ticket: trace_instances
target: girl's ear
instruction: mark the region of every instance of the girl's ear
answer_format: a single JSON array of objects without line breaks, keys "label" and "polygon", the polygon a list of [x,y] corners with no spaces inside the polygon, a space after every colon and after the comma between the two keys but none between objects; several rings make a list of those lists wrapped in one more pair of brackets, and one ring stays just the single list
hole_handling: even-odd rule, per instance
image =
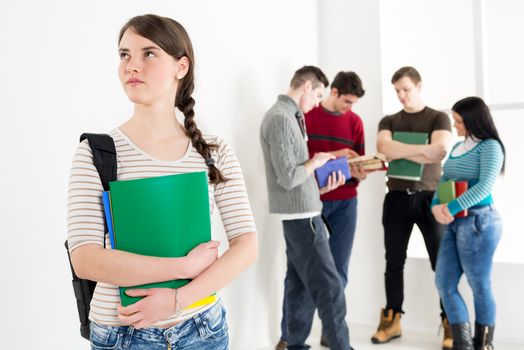
[{"label": "girl's ear", "polygon": [[187,57],[186,56],[182,56],[176,63],[177,63],[178,71],[176,75],[176,78],[179,80],[183,79],[187,73],[189,69],[189,61]]}]

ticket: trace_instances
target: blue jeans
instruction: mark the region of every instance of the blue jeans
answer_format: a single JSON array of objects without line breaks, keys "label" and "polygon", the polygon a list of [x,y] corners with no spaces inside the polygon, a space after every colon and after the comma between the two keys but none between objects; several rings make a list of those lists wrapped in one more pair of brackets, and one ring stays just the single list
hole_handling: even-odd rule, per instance
[{"label": "blue jeans", "polygon": [[[357,196],[348,200],[324,201],[323,204],[322,215],[327,222],[330,231],[329,242],[330,250],[334,260],[335,265],[344,288],[347,284],[348,280],[348,268],[355,234],[357,214]],[[286,324],[287,320],[286,311],[285,311],[287,302],[284,292],[283,308],[281,326],[281,339],[286,340],[288,336]],[[285,291],[287,283],[285,281],[284,287]]]},{"label": "blue jeans", "polygon": [[326,220],[330,230],[329,243],[331,252],[340,278],[344,287],[348,284],[348,267],[355,235],[357,215],[357,197],[345,200],[333,201],[324,201],[323,206],[322,215]]},{"label": "blue jeans", "polygon": [[491,285],[492,258],[502,233],[502,222],[498,213],[492,205],[468,209],[468,216],[463,218],[457,218],[447,226],[443,240],[441,241],[436,270],[436,284],[450,323],[455,324],[469,322],[469,315],[466,305],[457,288],[461,277],[464,273],[473,292],[476,322],[483,325],[495,325],[496,307]]},{"label": "blue jeans", "polygon": [[322,322],[325,334],[332,350],[349,350],[349,331],[345,320],[346,308],[344,290],[331,253],[323,221],[319,215],[313,218],[283,221],[284,234],[286,243],[287,265],[285,296],[286,302],[286,318],[288,349],[305,349],[309,348],[305,343],[311,329],[315,309],[318,309],[319,316]]},{"label": "blue jeans", "polygon": [[146,328],[137,330],[129,326],[109,326],[101,325],[91,322],[91,350],[105,350],[112,349],[119,350],[123,349],[134,350],[167,350],[169,341],[173,349],[196,350],[228,349],[228,327],[226,322],[225,311],[220,301],[210,308],[188,320],[174,326],[168,329],[156,328]]}]

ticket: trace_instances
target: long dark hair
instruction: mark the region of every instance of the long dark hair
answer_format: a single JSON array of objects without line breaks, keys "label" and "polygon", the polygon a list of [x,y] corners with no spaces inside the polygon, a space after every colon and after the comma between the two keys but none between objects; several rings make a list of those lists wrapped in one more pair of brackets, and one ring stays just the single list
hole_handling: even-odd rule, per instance
[{"label": "long dark hair", "polygon": [[453,111],[461,116],[465,127],[467,136],[471,136],[478,140],[494,139],[498,141],[502,149],[504,156],[504,160],[501,171],[504,174],[506,153],[504,145],[500,138],[489,109],[485,103],[481,98],[472,96],[474,97],[467,97],[455,103],[452,108]]},{"label": "long dark hair", "polygon": [[194,55],[191,41],[186,31],[182,25],[173,19],[152,14],[133,17],[124,25],[120,31],[118,42],[120,42],[126,30],[130,29],[139,35],[150,40],[159,46],[163,50],[177,60],[187,56],[189,63],[189,68],[187,74],[180,80],[175,99],[175,105],[184,115],[184,125],[187,135],[198,152],[204,158],[209,170],[209,178],[211,183],[217,184],[227,181],[219,169],[214,165],[214,161],[211,155],[211,151],[217,149],[219,145],[207,143],[203,137],[194,120],[195,115],[194,110],[195,101],[192,96],[194,88]]}]

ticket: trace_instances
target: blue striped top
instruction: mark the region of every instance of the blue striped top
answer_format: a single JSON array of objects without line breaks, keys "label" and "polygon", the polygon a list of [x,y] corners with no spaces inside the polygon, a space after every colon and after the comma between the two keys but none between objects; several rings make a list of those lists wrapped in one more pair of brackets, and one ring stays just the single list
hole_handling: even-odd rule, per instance
[{"label": "blue striped top", "polygon": [[[493,200],[491,194],[495,181],[501,170],[504,158],[502,147],[498,141],[493,139],[488,139],[479,143],[471,150],[459,156],[450,156],[443,166],[443,174],[440,180],[440,183],[450,180],[461,181],[468,181],[468,190],[464,193],[454,200],[447,204],[451,214],[454,215],[465,209],[478,205],[492,204]],[[431,205],[439,204],[436,191]],[[463,143],[462,141],[453,146],[452,154],[454,149]]]}]

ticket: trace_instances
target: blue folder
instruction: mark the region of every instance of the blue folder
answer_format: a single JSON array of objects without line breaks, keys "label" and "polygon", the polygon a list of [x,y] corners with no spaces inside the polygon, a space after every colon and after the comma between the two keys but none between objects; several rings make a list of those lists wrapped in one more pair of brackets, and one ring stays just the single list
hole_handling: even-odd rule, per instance
[{"label": "blue folder", "polygon": [[110,196],[109,191],[104,191],[102,196],[106,223],[108,228],[108,232],[110,239],[110,244],[112,249],[115,249],[115,242],[113,228],[112,217],[110,200]]},{"label": "blue folder", "polygon": [[318,183],[320,187],[325,187],[328,182],[328,177],[334,172],[338,172],[340,170],[347,180],[351,179],[351,174],[349,166],[346,157],[341,157],[336,159],[327,161],[323,166],[316,169],[315,173]]}]

